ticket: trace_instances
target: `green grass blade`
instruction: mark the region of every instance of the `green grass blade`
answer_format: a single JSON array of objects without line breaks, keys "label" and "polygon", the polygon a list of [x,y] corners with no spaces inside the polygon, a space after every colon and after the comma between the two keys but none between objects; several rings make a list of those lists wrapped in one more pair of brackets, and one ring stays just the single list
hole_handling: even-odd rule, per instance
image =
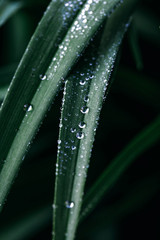
[{"label": "green grass blade", "polygon": [[9,86],[3,86],[5,87],[1,87],[0,90],[0,100],[1,102],[4,98],[4,97],[6,94],[8,87]]},{"label": "green grass blade", "polygon": [[49,205],[41,209],[34,211],[21,219],[19,219],[13,223],[10,223],[10,225],[7,225],[6,228],[0,230],[0,239],[5,240],[15,240],[30,239],[30,238],[41,230],[45,229],[45,228],[51,219],[51,213]]},{"label": "green grass blade", "polygon": [[63,79],[71,68],[90,39],[102,22],[106,16],[116,5],[120,1],[116,0],[112,0],[106,5],[107,1],[99,1],[93,3],[89,0],[82,6],[80,1],[74,1],[71,8],[69,1],[64,1],[53,0],[47,9],[38,27],[29,44],[12,81],[10,88],[4,100],[0,113],[0,163],[4,164],[0,174],[0,205],[2,209],[3,203],[24,156],[32,138],[33,138],[47,110],[51,104]]},{"label": "green grass blade", "polygon": [[157,141],[159,140],[160,136],[160,117],[157,117],[154,121],[135,137],[126,147],[111,163],[102,174],[92,187],[87,194],[84,199],[82,211],[80,219],[81,222],[95,207],[106,193],[119,178],[123,173],[137,157],[145,151],[150,147]]},{"label": "green grass blade", "polygon": [[15,13],[21,8],[22,8],[23,5],[22,2],[11,2],[5,1],[7,2],[2,2],[0,5],[0,27]]},{"label": "green grass blade", "polygon": [[85,61],[85,67],[81,67],[81,62],[71,77],[67,81],[65,85],[64,95],[60,127],[60,132],[58,149],[58,156],[56,168],[56,182],[54,203],[53,232],[53,240],[60,239],[73,240],[78,222],[82,199],[84,186],[92,147],[100,111],[110,76],[123,36],[128,25],[128,19],[136,1],[130,1],[129,4],[126,0],[112,15],[108,20],[104,30],[103,36],[99,46],[99,42],[96,44],[93,43],[86,53],[82,61],[82,66]]},{"label": "green grass blade", "polygon": [[140,49],[138,35],[137,30],[134,24],[134,22],[133,22],[130,29],[129,34],[129,40],[130,48],[132,52],[133,57],[137,68],[138,70],[142,70],[143,68],[143,63],[141,51]]},{"label": "green grass blade", "polygon": [[90,233],[94,234],[93,231],[93,225],[94,227],[95,234],[97,231],[97,229],[102,227],[106,228],[108,226],[106,225],[119,224],[125,218],[132,214],[133,214],[134,217],[134,214],[139,212],[139,210],[144,209],[148,207],[147,205],[153,198],[157,193],[159,190],[159,178],[157,173],[156,175],[148,177],[142,180],[137,182],[130,187],[122,198],[115,202],[110,204],[99,211],[90,218],[89,221],[82,223],[82,224],[79,230],[82,234],[81,238],[85,237]]}]

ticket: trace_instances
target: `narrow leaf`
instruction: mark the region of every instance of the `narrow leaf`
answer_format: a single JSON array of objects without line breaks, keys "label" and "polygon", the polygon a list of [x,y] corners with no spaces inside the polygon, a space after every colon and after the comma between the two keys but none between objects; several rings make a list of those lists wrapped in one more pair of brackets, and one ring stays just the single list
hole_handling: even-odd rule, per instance
[{"label": "narrow leaf", "polygon": [[143,63],[142,56],[140,48],[139,43],[138,35],[136,27],[134,24],[134,21],[131,25],[131,27],[129,33],[129,42],[133,57],[136,64],[136,66],[138,70],[142,70],[143,68]]},{"label": "narrow leaf", "polygon": [[3,1],[5,2],[0,3],[0,27],[15,13],[23,6],[22,2],[11,2],[5,1],[7,2]]},{"label": "narrow leaf", "polygon": [[114,225],[118,223],[118,224],[125,218],[132,214],[138,213],[140,209],[145,209],[143,208],[149,207],[147,205],[153,198],[157,193],[159,190],[159,177],[157,173],[156,175],[149,177],[146,178],[133,184],[131,188],[130,188],[125,192],[125,196],[120,199],[119,200],[104,207],[91,217],[87,223],[85,222],[81,226],[79,231],[81,231],[82,235],[81,237],[82,239],[90,233],[94,234],[93,231],[93,227],[94,225],[94,230],[96,234],[98,228],[105,228],[108,226]]},{"label": "narrow leaf", "polygon": [[159,140],[160,136],[160,117],[157,117],[154,121],[135,137],[125,148],[111,163],[105,170],[99,178],[91,188],[87,194],[84,199],[80,221],[81,221],[93,210],[103,197],[106,193],[113,185],[136,158],[150,147],[157,141]]},{"label": "narrow leaf", "polygon": [[109,12],[115,7],[119,0],[112,0],[106,5],[107,1],[92,1],[88,0],[82,7],[83,1],[73,1],[72,5],[69,1],[65,1],[53,0],[48,7],[38,27],[29,44],[17,70],[5,99],[1,108],[0,115],[0,163],[4,165],[0,174],[0,207],[2,205],[14,178],[24,157],[25,152],[28,147],[48,109],[51,105],[59,87],[62,81],[66,76],[83,49]]},{"label": "narrow leaf", "polygon": [[[93,43],[84,56],[81,64],[86,66],[82,68],[80,63],[72,76],[66,82],[65,86],[61,118],[60,127],[60,134],[58,142],[58,156],[56,168],[56,182],[54,202],[53,235],[54,240],[58,239],[59,240],[63,239],[70,240],[74,239],[74,237],[78,221],[82,200],[84,186],[90,157],[99,115],[106,90],[121,41],[128,25],[128,18],[130,15],[136,1],[130,1],[129,4],[126,0],[111,16],[108,20],[99,46],[99,41],[95,39],[97,43]],[[97,38],[101,38],[99,34]]]},{"label": "narrow leaf", "polygon": [[13,222],[9,225],[6,226],[6,228],[0,230],[0,239],[5,240],[16,240],[29,239],[41,230],[45,228],[51,219],[50,208],[51,207],[47,206],[35,211],[34,211],[26,216],[23,216],[23,218],[19,219],[13,223]]}]

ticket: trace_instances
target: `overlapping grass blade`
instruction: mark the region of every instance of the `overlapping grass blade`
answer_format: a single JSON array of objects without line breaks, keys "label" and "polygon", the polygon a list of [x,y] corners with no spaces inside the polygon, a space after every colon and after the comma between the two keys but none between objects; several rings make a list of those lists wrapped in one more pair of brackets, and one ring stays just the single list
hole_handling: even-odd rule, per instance
[{"label": "overlapping grass blade", "polygon": [[74,237],[78,221],[82,200],[84,186],[92,147],[100,111],[113,66],[124,34],[128,25],[129,17],[136,1],[125,1],[112,15],[108,20],[106,25],[104,31],[100,44],[93,43],[87,51],[83,58],[82,63],[75,70],[72,75],[67,81],[65,85],[62,112],[60,126],[60,134],[58,142],[58,158],[56,168],[56,181],[54,205],[53,232],[53,239],[63,240],[62,239],[70,240],[74,239]]},{"label": "overlapping grass blade", "polygon": [[115,7],[119,0],[112,0],[106,5],[107,1],[97,1],[93,3],[89,0],[82,6],[82,1],[75,1],[70,5],[70,1],[64,1],[52,0],[29,44],[17,70],[5,99],[1,108],[0,117],[0,163],[4,164],[0,174],[0,206],[2,207],[5,198],[8,192],[12,182],[17,172],[26,150],[35,134],[49,106],[51,105],[63,78],[65,77],[88,42],[108,13]]},{"label": "overlapping grass blade", "polygon": [[21,8],[22,8],[23,4],[23,3],[19,1],[13,2],[4,1],[0,2],[0,27],[15,13]]},{"label": "overlapping grass blade", "polygon": [[157,141],[160,139],[160,117],[158,116],[154,121],[135,137],[125,148],[110,164],[95,183],[92,187],[87,194],[84,199],[80,221],[82,221],[95,207],[106,193],[113,185],[136,158],[150,147]]}]

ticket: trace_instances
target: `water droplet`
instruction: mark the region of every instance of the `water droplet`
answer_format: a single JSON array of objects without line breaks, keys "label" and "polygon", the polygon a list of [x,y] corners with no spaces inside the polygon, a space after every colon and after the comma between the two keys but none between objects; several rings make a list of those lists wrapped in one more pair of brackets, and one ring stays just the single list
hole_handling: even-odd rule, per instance
[{"label": "water droplet", "polygon": [[78,126],[81,128],[85,128],[86,127],[86,123],[84,122],[80,122]]},{"label": "water droplet", "polygon": [[84,73],[80,73],[81,76],[84,76]]},{"label": "water droplet", "polygon": [[80,111],[81,111],[81,113],[85,114],[89,112],[89,108],[87,106],[83,106]]},{"label": "water droplet", "polygon": [[83,139],[84,137],[84,133],[80,132],[79,131],[76,135],[77,138],[79,139]]},{"label": "water droplet", "polygon": [[81,84],[79,85],[83,85],[81,86],[85,85],[86,81],[82,79],[82,81],[81,79],[79,83]]},{"label": "water droplet", "polygon": [[89,97],[87,96],[85,96],[84,99],[85,102],[89,102]]},{"label": "water droplet", "polygon": [[65,204],[66,208],[70,208],[69,209],[74,207],[74,205],[75,205],[73,201],[66,201]]},{"label": "water droplet", "polygon": [[71,128],[70,130],[72,133],[76,132],[76,129],[75,128]]},{"label": "water droplet", "polygon": [[44,75],[40,74],[39,76],[41,80],[46,80],[47,76],[46,78],[46,75]]},{"label": "water droplet", "polygon": [[57,207],[57,205],[53,204],[52,207],[54,209],[58,208]]},{"label": "water droplet", "polygon": [[74,150],[76,149],[76,146],[72,146],[71,149]]},{"label": "water droplet", "polygon": [[25,112],[26,111],[27,112],[31,112],[33,110],[33,106],[30,104],[25,104],[23,108]]}]

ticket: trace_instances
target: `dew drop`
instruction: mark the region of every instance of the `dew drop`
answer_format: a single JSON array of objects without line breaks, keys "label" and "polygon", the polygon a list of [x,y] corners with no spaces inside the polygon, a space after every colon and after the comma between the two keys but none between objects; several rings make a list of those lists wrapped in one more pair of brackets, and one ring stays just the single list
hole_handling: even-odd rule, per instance
[{"label": "dew drop", "polygon": [[76,146],[72,146],[71,149],[74,150],[76,149]]},{"label": "dew drop", "polygon": [[87,96],[85,96],[84,99],[85,102],[89,102],[89,97]]},{"label": "dew drop", "polygon": [[57,207],[57,205],[53,204],[52,207],[54,209],[58,208]]},{"label": "dew drop", "polygon": [[76,132],[76,129],[75,128],[71,128],[70,130],[72,133]]},{"label": "dew drop", "polygon": [[86,127],[86,123],[84,122],[80,122],[78,126],[81,128],[85,128]]},{"label": "dew drop", "polygon": [[89,108],[85,106],[83,106],[80,111],[81,111],[81,113],[85,114],[89,112]]},{"label": "dew drop", "polygon": [[23,108],[25,112],[31,112],[33,110],[33,106],[30,104],[25,104]]},{"label": "dew drop", "polygon": [[46,80],[47,76],[46,78],[46,75],[44,75],[40,74],[39,76],[41,80]]},{"label": "dew drop", "polygon": [[75,205],[73,201],[65,201],[65,207],[70,209],[74,207],[74,205]]},{"label": "dew drop", "polygon": [[85,85],[86,81],[84,80],[80,80],[80,82],[79,82],[81,86]]},{"label": "dew drop", "polygon": [[80,132],[79,131],[76,135],[77,138],[79,139],[83,139],[84,137],[84,133]]}]

